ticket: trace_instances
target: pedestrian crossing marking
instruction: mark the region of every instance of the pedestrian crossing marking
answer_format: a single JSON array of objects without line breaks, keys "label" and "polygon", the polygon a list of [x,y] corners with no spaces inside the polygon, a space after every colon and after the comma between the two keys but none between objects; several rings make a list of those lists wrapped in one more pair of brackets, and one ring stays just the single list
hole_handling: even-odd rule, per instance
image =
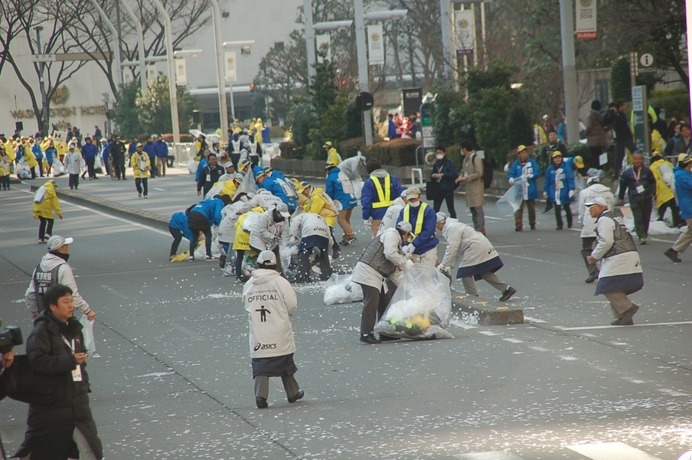
[{"label": "pedestrian crossing marking", "polygon": [[575,327],[555,326],[555,329],[566,331],[592,330],[603,329],[621,329],[625,330],[631,328],[643,327],[666,326],[673,326],[688,325],[692,324],[692,321],[682,321],[678,322],[672,322],[650,323],[635,324],[630,326],[614,326],[610,325],[596,326],[583,326]]},{"label": "pedestrian crossing marking", "polygon": [[660,460],[659,458],[648,454],[640,450],[620,442],[610,442],[608,443],[598,443],[566,446],[567,448],[587,457],[592,460]]},{"label": "pedestrian crossing marking", "polygon": [[463,454],[456,457],[460,460],[523,460],[523,458],[509,452],[497,451],[495,452],[483,452],[479,453]]},{"label": "pedestrian crossing marking", "polygon": [[519,339],[509,338],[503,338],[502,340],[512,343],[516,344],[523,343],[524,343],[524,341]]},{"label": "pedestrian crossing marking", "polygon": [[479,334],[482,334],[488,336],[495,336],[500,335],[500,334],[490,331],[479,331]]}]

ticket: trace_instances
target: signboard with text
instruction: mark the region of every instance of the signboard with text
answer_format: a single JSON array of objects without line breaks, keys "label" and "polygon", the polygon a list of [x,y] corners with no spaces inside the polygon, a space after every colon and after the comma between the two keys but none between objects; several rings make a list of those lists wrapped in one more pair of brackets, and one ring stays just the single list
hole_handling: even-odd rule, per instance
[{"label": "signboard with text", "polygon": [[577,0],[576,7],[576,39],[581,40],[597,40],[597,0]]}]

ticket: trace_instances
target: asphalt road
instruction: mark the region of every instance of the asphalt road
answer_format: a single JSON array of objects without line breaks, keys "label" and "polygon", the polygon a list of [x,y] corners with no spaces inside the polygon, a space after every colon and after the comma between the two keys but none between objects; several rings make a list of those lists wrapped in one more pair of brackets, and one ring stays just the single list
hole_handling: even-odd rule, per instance
[{"label": "asphalt road", "polygon": [[[294,319],[297,347],[298,380],[307,395],[303,401],[288,405],[279,381],[271,381],[269,409],[255,409],[245,314],[240,299],[241,287],[224,278],[215,262],[168,263],[169,235],[165,232],[64,201],[65,220],[57,221],[54,233],[75,237],[70,262],[76,272],[81,293],[97,312],[97,354],[88,361],[92,384],[91,405],[109,459],[293,459],[418,459],[513,460],[522,459],[673,460],[692,447],[692,310],[689,254],[681,264],[673,264],[661,254],[675,237],[654,237],[640,249],[647,286],[632,298],[642,306],[633,327],[610,327],[610,310],[602,297],[593,297],[594,286],[585,284],[578,231],[555,231],[553,214],[539,216],[538,231],[515,233],[512,219],[500,217],[492,204],[486,206],[488,233],[506,265],[498,274],[519,291],[510,303],[523,309],[527,322],[523,325],[481,327],[457,313],[449,329],[456,339],[419,342],[399,342],[370,346],[357,342],[361,304],[325,306],[322,284],[296,285],[300,308]],[[37,222],[31,218],[31,195],[26,184],[0,194],[3,216],[0,220],[0,314],[7,324],[21,325],[26,338],[32,326],[22,300],[31,272],[46,249],[36,243]],[[197,200],[193,182],[187,174],[174,174],[150,181],[150,200],[138,200],[132,179],[122,183],[105,179],[83,182],[79,192],[168,216]],[[0,429],[7,453],[13,453],[23,438],[27,406],[11,400],[0,401]],[[347,272],[365,245],[365,229],[354,215],[360,241],[345,249],[337,267]],[[462,221],[471,222],[461,196],[456,205]],[[489,286],[480,283],[480,295],[495,298],[500,295]],[[57,180],[65,188],[67,179]]]}]

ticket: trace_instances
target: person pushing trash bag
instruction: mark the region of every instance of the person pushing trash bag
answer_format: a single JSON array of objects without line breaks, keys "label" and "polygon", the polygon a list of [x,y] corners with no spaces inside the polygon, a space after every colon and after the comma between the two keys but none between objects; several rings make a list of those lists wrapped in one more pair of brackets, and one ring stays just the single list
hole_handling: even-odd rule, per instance
[{"label": "person pushing trash bag", "polygon": [[451,271],[458,267],[456,277],[461,279],[466,293],[471,296],[479,297],[474,280],[483,279],[502,293],[499,301],[507,301],[516,293],[515,289],[500,279],[495,274],[503,265],[499,255],[490,242],[485,236],[471,227],[454,219],[448,218],[445,213],[439,212],[437,216],[437,229],[442,232],[448,244],[442,262],[438,267],[439,271],[451,280]]},{"label": "person pushing trash bag", "polygon": [[381,343],[381,339],[376,338],[374,334],[374,327],[377,319],[382,317],[397,287],[395,279],[398,272],[414,267],[413,262],[406,257],[402,251],[402,243],[407,240],[412,230],[411,224],[406,221],[400,221],[395,228],[389,229],[373,239],[366,247],[353,270],[352,281],[360,285],[363,291],[363,306],[360,330],[361,334],[360,341],[367,344],[376,344]]},{"label": "person pushing trash bag", "polygon": [[273,251],[263,250],[257,258],[257,266],[243,289],[243,300],[249,323],[249,344],[252,361],[252,370],[255,383],[255,401],[259,410],[268,407],[269,385],[269,377],[281,377],[289,404],[294,403],[305,396],[294,377],[297,370],[294,360],[295,342],[290,318],[297,311],[297,296],[290,283],[277,272],[277,259]]},{"label": "person pushing trash bag", "polygon": [[302,213],[292,219],[289,228],[289,245],[298,248],[298,265],[295,277],[295,282],[310,282],[312,278],[312,265],[311,256],[317,252],[317,261],[320,271],[320,279],[324,281],[328,280],[332,273],[329,257],[330,247],[333,243],[328,225],[322,216],[312,213]]}]

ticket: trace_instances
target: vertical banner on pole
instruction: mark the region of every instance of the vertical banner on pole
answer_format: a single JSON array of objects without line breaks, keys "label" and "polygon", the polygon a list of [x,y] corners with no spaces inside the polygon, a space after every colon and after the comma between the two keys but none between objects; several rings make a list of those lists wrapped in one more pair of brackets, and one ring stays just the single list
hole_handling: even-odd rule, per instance
[{"label": "vertical banner on pole", "polygon": [[226,82],[233,82],[237,81],[237,68],[236,51],[227,51],[225,54],[225,66]]},{"label": "vertical banner on pole", "polygon": [[327,59],[331,59],[330,38],[330,34],[320,34],[315,36],[316,44],[317,62],[320,63],[324,62],[325,58]]},{"label": "vertical banner on pole", "polygon": [[147,82],[152,83],[156,81],[158,75],[157,72],[156,67],[153,65],[147,65],[146,68],[146,72]]},{"label": "vertical banner on pole", "polygon": [[179,58],[175,60],[176,85],[180,86],[187,86],[186,64],[186,60]]},{"label": "vertical banner on pole", "polygon": [[575,30],[576,34],[576,39],[581,40],[597,40],[597,0],[577,0],[576,7],[576,26]]},{"label": "vertical banner on pole", "polygon": [[367,27],[368,47],[369,65],[383,65],[385,61],[384,45],[383,38],[383,27],[381,23],[374,24]]},{"label": "vertical banner on pole", "polygon": [[457,54],[472,54],[474,50],[475,40],[475,15],[473,10],[459,10],[455,12],[454,29],[455,42],[457,49]]}]

